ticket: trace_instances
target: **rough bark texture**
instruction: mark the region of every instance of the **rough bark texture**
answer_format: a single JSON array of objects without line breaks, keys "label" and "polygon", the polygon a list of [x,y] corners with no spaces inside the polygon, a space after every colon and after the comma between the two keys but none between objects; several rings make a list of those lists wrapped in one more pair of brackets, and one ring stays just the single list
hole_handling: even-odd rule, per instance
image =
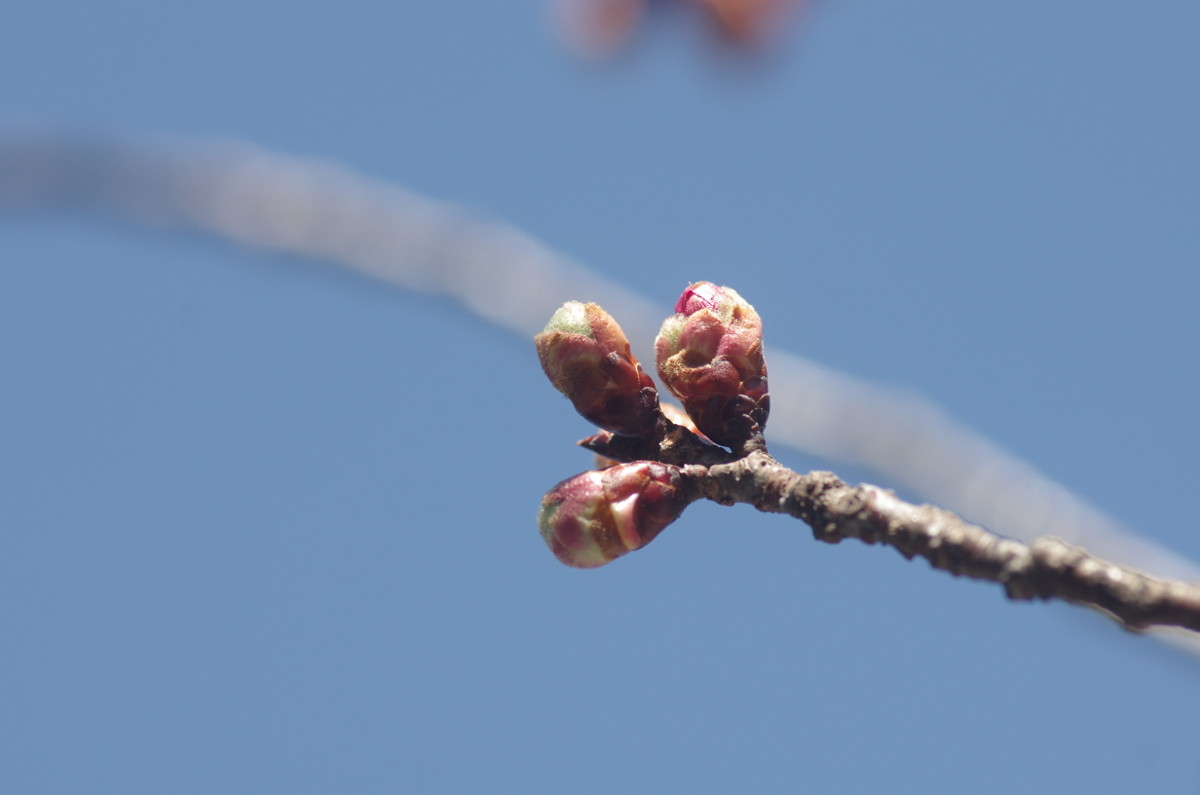
[{"label": "rough bark texture", "polygon": [[849,486],[830,472],[795,473],[762,451],[736,461],[709,466],[689,465],[683,471],[695,495],[724,504],[747,503],[762,511],[792,515],[809,524],[816,539],[835,544],[847,538],[892,546],[907,558],[920,557],[951,574],[1001,583],[1011,600],[1061,599],[1100,610],[1133,631],[1156,625],[1176,626],[1200,632],[1200,587],[1182,582],[1163,580],[1093,557],[1085,551],[1054,538],[1041,538],[1030,545],[997,536],[938,507],[905,503],[890,492],[871,485]]}]

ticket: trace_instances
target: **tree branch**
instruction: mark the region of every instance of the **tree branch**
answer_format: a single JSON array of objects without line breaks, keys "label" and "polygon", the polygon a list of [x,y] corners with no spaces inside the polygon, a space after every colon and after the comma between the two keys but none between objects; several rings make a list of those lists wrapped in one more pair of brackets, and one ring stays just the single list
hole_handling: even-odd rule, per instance
[{"label": "tree branch", "polygon": [[712,466],[684,466],[684,475],[696,495],[722,504],[747,503],[761,511],[791,515],[809,524],[816,539],[833,544],[852,537],[867,543],[891,545],[908,559],[919,556],[950,574],[1001,583],[1010,600],[1061,599],[1100,610],[1130,630],[1140,630],[1152,625],[1169,625],[1200,632],[1200,586],[1161,579],[1102,560],[1056,538],[1041,538],[1028,545],[996,535],[945,510],[929,505],[914,505],[898,499],[893,493],[872,485],[850,486],[829,472],[796,473],[761,451],[736,461]]},{"label": "tree branch", "polygon": [[[255,147],[219,141],[80,137],[52,128],[14,126],[0,122],[0,210],[47,208],[93,208],[141,223],[179,225],[242,243],[294,253],[342,266],[402,287],[448,294],[490,321],[525,335],[535,333],[561,300],[583,294],[619,313],[624,330],[637,339],[651,339],[661,320],[657,305],[567,260],[518,231],[320,161],[284,157]],[[1110,554],[1184,577],[1196,577],[1196,565],[1141,538],[923,400],[878,387],[772,348],[772,392],[790,397],[771,418],[774,440],[817,455],[869,467],[888,478],[1021,537],[1034,538],[1051,519],[1058,533]],[[1131,628],[1159,623],[1198,629],[1196,587],[1149,577],[1087,556],[1061,541],[1040,538],[1028,546],[989,535],[994,544],[1015,545],[1016,577],[993,565],[978,574],[949,567],[951,526],[984,532],[941,510],[908,505],[874,486],[851,488],[827,473],[792,474],[809,493],[830,496],[814,484],[828,480],[860,495],[861,503],[895,518],[895,530],[873,528],[866,520],[838,523],[825,519],[816,537],[831,542],[854,536],[870,543],[891,543],[909,557],[919,554],[945,570],[1005,583],[1013,598],[1065,598],[1109,611]],[[691,439],[683,439],[677,451],[685,463],[705,463],[722,479],[754,458],[725,465],[722,452],[706,449],[696,458]],[[665,459],[626,440],[598,440],[592,447],[622,460]],[[923,532],[924,545],[900,546],[894,542],[931,511],[954,522],[933,523],[940,533]],[[1114,611],[1106,592],[1122,605],[1156,604],[1154,616],[1179,614],[1179,621],[1144,616],[1145,608]],[[1051,588],[1042,571],[1071,571],[1077,586]],[[1117,583],[1092,593],[1081,584],[1105,576]],[[1021,511],[999,513],[998,506],[1020,504]],[[726,500],[759,504],[728,492]],[[1200,654],[1200,643],[1188,642],[1183,648]],[[1137,596],[1166,589],[1166,596]]]}]

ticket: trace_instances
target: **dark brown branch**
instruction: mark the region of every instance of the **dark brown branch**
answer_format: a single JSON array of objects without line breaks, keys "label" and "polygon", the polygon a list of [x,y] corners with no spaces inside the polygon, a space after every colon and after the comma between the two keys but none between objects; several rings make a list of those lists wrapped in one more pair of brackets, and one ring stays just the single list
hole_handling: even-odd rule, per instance
[{"label": "dark brown branch", "polygon": [[891,545],[907,558],[923,557],[935,567],[955,575],[1000,583],[1012,600],[1061,599],[1101,611],[1131,631],[1155,625],[1172,626],[1200,632],[1200,585],[1157,578],[1095,557],[1082,549],[1050,536],[1027,544],[999,536],[932,505],[914,505],[898,499],[893,493],[872,485],[850,486],[829,472],[795,473],[752,444],[745,457],[711,444],[663,417],[651,437],[639,438],[619,436],[603,431],[580,442],[583,447],[618,461],[654,460],[680,466],[695,498],[706,498],[722,504],[747,503],[762,511],[792,515],[809,524],[816,539],[834,544],[851,537],[867,543]]},{"label": "dark brown branch", "polygon": [[1098,609],[1133,631],[1153,625],[1170,625],[1200,632],[1200,586],[1157,578],[1094,557],[1056,538],[1041,538],[1029,545],[998,536],[945,510],[929,505],[914,505],[898,499],[893,493],[871,485],[850,486],[829,472],[796,473],[761,451],[739,460],[707,467],[694,465],[684,467],[685,476],[698,495],[722,504],[747,503],[762,511],[789,514],[809,524],[816,539],[834,544],[851,537],[867,543],[891,545],[907,558],[924,557],[935,567],[960,576],[1002,583],[1010,600],[1059,599]]}]

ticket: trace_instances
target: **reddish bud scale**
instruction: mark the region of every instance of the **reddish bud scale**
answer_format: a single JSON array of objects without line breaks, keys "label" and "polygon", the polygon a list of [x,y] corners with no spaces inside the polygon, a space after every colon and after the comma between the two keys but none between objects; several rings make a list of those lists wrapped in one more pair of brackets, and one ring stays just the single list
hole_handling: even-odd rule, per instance
[{"label": "reddish bud scale", "polygon": [[763,430],[769,413],[766,364],[763,357],[761,320],[754,308],[731,288],[701,282],[688,286],[676,304],[676,315],[665,320],[656,342],[656,357],[659,374],[667,388],[679,398],[701,432],[716,442],[737,449]]},{"label": "reddish bud scale", "polygon": [[561,563],[578,568],[593,568],[601,566],[648,543],[681,514],[689,501],[684,492],[680,468],[655,462],[641,461],[616,465],[606,470],[586,472],[559,483],[544,496],[538,516],[538,523],[543,539]]},{"label": "reddish bud scale", "polygon": [[599,427],[620,435],[641,436],[653,429],[659,415],[657,389],[632,353],[626,337],[614,319],[598,305],[590,303],[568,302],[557,311],[542,332],[535,336],[535,343],[543,369],[553,385],[572,402],[578,413]]}]

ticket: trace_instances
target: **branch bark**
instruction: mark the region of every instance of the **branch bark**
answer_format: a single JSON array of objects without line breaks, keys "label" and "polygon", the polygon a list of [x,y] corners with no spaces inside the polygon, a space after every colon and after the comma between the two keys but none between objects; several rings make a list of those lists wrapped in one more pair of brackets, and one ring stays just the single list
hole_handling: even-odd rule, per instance
[{"label": "branch bark", "polygon": [[1174,626],[1200,632],[1200,587],[1184,582],[1160,579],[1101,559],[1053,537],[1040,538],[1029,545],[999,536],[932,505],[913,505],[897,498],[892,492],[870,485],[850,486],[830,472],[795,473],[764,452],[756,452],[736,461],[709,466],[684,465],[684,477],[696,495],[722,504],[747,503],[761,511],[791,515],[809,524],[817,540],[836,544],[847,538],[893,547],[907,558],[921,557],[950,574],[1000,583],[1012,600],[1060,599],[1099,610],[1132,631],[1155,625]]}]

